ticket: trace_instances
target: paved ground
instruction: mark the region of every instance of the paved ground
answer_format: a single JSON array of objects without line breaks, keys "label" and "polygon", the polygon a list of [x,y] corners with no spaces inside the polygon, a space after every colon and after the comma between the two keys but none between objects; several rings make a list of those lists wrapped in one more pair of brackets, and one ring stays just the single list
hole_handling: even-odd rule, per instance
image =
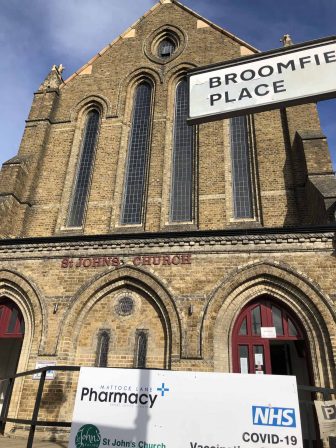
[{"label": "paved ground", "polygon": [[[26,448],[27,444],[27,439],[11,438],[0,436],[0,448]],[[36,440],[33,445],[34,448],[67,448],[68,444],[65,442],[45,442]]]}]

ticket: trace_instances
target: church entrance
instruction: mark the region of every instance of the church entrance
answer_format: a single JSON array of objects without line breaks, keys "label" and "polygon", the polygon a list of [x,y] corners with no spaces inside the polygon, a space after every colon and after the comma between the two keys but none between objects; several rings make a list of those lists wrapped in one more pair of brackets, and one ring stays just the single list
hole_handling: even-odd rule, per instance
[{"label": "church entrance", "polygon": [[298,384],[310,385],[309,368],[310,366],[306,338],[302,326],[289,310],[267,296],[264,296],[247,305],[242,311],[235,324],[233,332],[233,371],[237,373],[296,375]]},{"label": "church entrance", "polygon": [[[307,341],[303,327],[291,311],[275,300],[268,296],[261,296],[260,298],[248,304],[241,312],[234,326],[232,339],[233,373],[260,374],[291,375],[296,376],[298,385],[311,385],[310,375],[311,369],[310,356]],[[306,409],[301,409],[301,422],[304,446],[311,446],[309,440],[313,442],[314,447],[320,446],[315,416],[312,408]],[[305,392],[299,396],[301,400],[310,401],[312,397],[310,392]]]},{"label": "church entrance", "polygon": [[[24,320],[21,312],[14,302],[8,299],[0,298],[0,378],[7,378],[16,373],[16,371],[21,351],[24,334]],[[2,408],[4,398],[4,394],[7,386],[6,382],[0,382],[0,413]]]}]

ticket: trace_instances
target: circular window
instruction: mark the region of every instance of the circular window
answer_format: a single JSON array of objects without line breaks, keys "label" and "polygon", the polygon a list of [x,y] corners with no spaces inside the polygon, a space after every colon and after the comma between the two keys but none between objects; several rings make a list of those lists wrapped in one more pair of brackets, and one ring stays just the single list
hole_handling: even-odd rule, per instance
[{"label": "circular window", "polygon": [[186,41],[186,37],[183,31],[175,27],[168,25],[170,26],[165,26],[151,33],[146,40],[144,46],[144,50],[147,57],[156,63],[163,64],[167,63],[174,59],[181,54],[185,47]]},{"label": "circular window", "polygon": [[134,309],[134,303],[133,299],[129,296],[125,296],[125,297],[120,298],[117,303],[115,308],[118,315],[125,316],[132,314]]}]

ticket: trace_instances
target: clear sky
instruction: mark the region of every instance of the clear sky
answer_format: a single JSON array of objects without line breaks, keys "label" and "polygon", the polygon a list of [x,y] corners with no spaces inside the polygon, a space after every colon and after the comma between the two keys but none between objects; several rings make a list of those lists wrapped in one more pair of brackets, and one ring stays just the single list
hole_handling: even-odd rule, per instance
[{"label": "clear sky", "polygon": [[[156,2],[151,0],[0,0],[0,58],[1,62],[0,77],[1,104],[0,109],[0,133],[1,137],[0,164],[12,157],[17,153],[25,122],[28,115],[33,95],[53,65],[62,63],[66,68],[63,74],[64,79],[68,77],[134,22]],[[296,44],[302,42],[336,34],[335,24],[336,10],[336,0],[183,0],[182,3],[261,50],[265,51],[281,46],[279,39],[288,32]],[[318,103],[322,127],[328,138],[334,164],[336,168],[336,99]]]}]

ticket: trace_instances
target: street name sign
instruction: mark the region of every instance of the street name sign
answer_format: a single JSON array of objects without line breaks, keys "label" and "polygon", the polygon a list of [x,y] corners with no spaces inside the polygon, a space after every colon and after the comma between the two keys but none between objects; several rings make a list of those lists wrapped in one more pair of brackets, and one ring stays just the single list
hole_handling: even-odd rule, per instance
[{"label": "street name sign", "polygon": [[189,87],[189,115],[188,122],[192,124],[221,119],[244,114],[315,101],[336,97],[336,37],[329,37],[298,45],[294,45],[263,53],[259,53],[221,64],[193,69],[188,73]]},{"label": "street name sign", "polygon": [[98,448],[102,447],[151,448],[265,448],[273,446],[280,448],[302,448],[301,424],[296,383],[295,377],[283,376],[190,372],[155,370],[100,368],[81,368],[76,396],[69,444],[69,448]]}]

